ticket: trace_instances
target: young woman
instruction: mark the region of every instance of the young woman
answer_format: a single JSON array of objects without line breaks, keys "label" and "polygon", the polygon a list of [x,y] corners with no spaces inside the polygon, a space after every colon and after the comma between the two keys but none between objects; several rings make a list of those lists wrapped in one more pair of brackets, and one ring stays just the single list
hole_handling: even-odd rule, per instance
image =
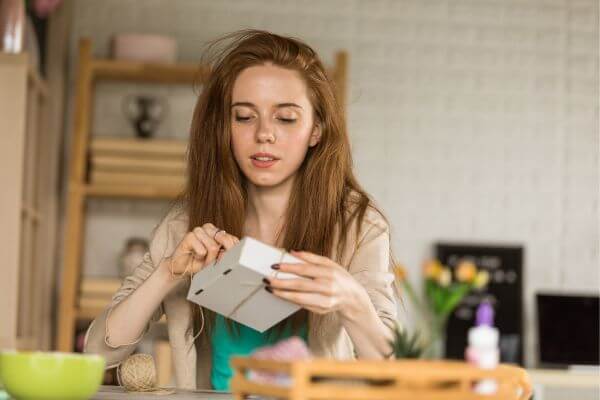
[{"label": "young woman", "polygon": [[[115,366],[130,354],[151,323],[166,313],[177,387],[228,389],[230,376],[229,357],[234,354],[247,354],[256,348],[292,335],[303,337],[314,356],[341,359],[386,357],[391,349],[389,344],[396,315],[390,268],[389,233],[388,225],[354,177],[346,125],[334,92],[334,86],[315,51],[301,41],[262,31],[241,31],[225,38],[229,43],[215,55],[210,76],[196,104],[191,127],[188,154],[188,180],[183,196],[153,232],[149,252],[131,277],[126,278],[107,310],[92,323],[86,336],[86,351],[105,355],[109,367]],[[267,280],[265,289],[282,298],[300,305],[303,309],[263,334],[197,307],[186,300],[190,274],[210,265],[220,254],[233,246],[244,236],[250,236],[276,247],[300,250],[291,252],[304,263],[273,265],[274,270],[293,273],[309,279]]]}]

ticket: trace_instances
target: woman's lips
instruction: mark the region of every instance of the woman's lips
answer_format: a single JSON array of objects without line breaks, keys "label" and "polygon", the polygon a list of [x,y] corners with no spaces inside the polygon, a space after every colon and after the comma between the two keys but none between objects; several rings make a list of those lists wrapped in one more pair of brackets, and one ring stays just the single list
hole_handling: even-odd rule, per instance
[{"label": "woman's lips", "polygon": [[258,168],[268,168],[275,164],[279,159],[271,153],[263,152],[259,152],[251,155],[251,160],[253,165]]},{"label": "woman's lips", "polygon": [[267,161],[258,160],[254,158],[251,159],[253,165],[258,168],[268,168],[275,164],[278,160],[276,159],[274,159]]}]

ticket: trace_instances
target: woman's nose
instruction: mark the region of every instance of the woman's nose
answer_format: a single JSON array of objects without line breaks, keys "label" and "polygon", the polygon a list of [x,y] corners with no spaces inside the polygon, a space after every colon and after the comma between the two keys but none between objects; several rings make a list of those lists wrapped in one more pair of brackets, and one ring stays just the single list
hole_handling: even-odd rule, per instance
[{"label": "woman's nose", "polygon": [[269,122],[261,121],[257,131],[257,141],[260,143],[274,143],[276,139],[273,125]]}]

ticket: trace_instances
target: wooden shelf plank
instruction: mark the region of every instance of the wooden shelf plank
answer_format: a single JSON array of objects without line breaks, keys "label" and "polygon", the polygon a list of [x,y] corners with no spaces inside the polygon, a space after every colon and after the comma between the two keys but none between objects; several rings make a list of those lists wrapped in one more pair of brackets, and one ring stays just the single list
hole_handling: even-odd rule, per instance
[{"label": "wooden shelf plank", "polygon": [[80,319],[87,319],[92,320],[102,313],[103,309],[99,308],[78,308],[77,311],[77,318]]},{"label": "wooden shelf plank", "polygon": [[154,175],[152,174],[170,175],[174,178],[185,175],[186,167],[185,159],[158,159],[160,158],[153,159],[135,158],[126,156],[114,155],[94,155],[91,159],[91,167],[93,171],[104,172],[113,172],[136,173]]},{"label": "wooden shelf plank", "polygon": [[168,199],[172,199],[178,196],[182,192],[183,188],[179,187],[142,185],[123,185],[92,184],[88,185],[85,185],[85,192],[88,196],[97,197],[111,197],[134,198],[147,198]]},{"label": "wooden shelf plank", "polygon": [[92,170],[90,175],[89,184],[92,185],[118,185],[122,186],[126,185],[141,186],[145,186],[149,185],[155,187],[182,188],[185,184],[185,174],[174,175],[170,174],[166,175],[158,172],[152,173],[147,173],[104,171]]},{"label": "wooden shelf plank", "polygon": [[105,136],[96,136],[91,138],[90,150],[92,157],[102,155],[125,155],[137,158],[146,158],[153,159],[157,157],[166,158],[179,158],[183,160],[185,158],[188,142],[187,140],[154,138],[150,139],[143,139],[127,137]]},{"label": "wooden shelf plank", "polygon": [[95,308],[79,307],[81,308],[77,308],[76,314],[78,319],[83,320],[92,320],[94,319],[101,314],[104,310],[104,308]]},{"label": "wooden shelf plank", "polygon": [[85,277],[81,280],[80,291],[80,296],[102,296],[110,298],[117,292],[121,285],[122,281],[120,278],[96,277]]},{"label": "wooden shelf plank", "polygon": [[208,75],[208,70],[206,67],[202,68],[198,65],[192,64],[156,64],[130,61],[120,60],[98,59],[92,59],[91,64],[93,78],[97,80],[109,80],[139,82],[180,84],[199,83],[204,82]]}]

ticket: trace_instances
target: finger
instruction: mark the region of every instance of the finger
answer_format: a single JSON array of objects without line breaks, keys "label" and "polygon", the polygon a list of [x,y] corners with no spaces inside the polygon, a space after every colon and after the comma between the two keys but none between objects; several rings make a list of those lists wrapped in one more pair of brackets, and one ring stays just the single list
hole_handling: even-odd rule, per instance
[{"label": "finger", "polygon": [[333,310],[335,302],[332,297],[326,296],[321,294],[301,292],[289,291],[282,290],[272,289],[271,293],[285,300],[287,300],[303,307],[317,307],[324,308],[329,310]]},{"label": "finger", "polygon": [[239,243],[239,239],[236,237],[228,233],[224,230],[216,227],[213,223],[205,223],[202,227],[205,233],[222,246],[226,249],[229,249]]},{"label": "finger", "polygon": [[205,267],[203,260],[198,257],[192,257],[191,266],[191,273],[194,274],[196,273]]},{"label": "finger", "polygon": [[291,263],[280,263],[279,266],[278,271],[296,274],[297,275],[312,278],[320,278],[327,279],[331,277],[331,269],[311,264],[300,263],[289,264]]},{"label": "finger", "polygon": [[201,228],[205,230],[205,232],[211,236],[212,236],[219,230],[214,224],[210,223],[204,223]]},{"label": "finger", "polygon": [[334,288],[330,281],[299,279],[282,279],[270,278],[266,280],[268,285],[275,289],[292,291],[296,291],[318,293],[330,296],[334,294]]},{"label": "finger", "polygon": [[207,254],[207,250],[204,245],[192,231],[186,237],[185,248],[184,252],[192,250],[198,258],[203,259]]},{"label": "finger", "polygon": [[237,244],[239,243],[239,239],[236,237],[222,230],[221,231],[217,231],[217,234],[212,237],[227,250],[228,250],[233,247]]},{"label": "finger", "polygon": [[183,273],[186,269],[191,267],[192,258],[196,258],[203,259],[206,255],[206,250],[203,244],[198,240],[194,234],[190,232],[190,233],[186,235],[173,254],[171,255],[170,268],[172,272],[178,274]]},{"label": "finger", "polygon": [[204,231],[204,232],[216,241],[218,241],[217,236],[220,236],[226,233],[226,231],[222,229],[215,226],[214,224],[210,223],[206,223],[201,227]]},{"label": "finger", "polygon": [[202,243],[207,250],[207,254],[203,264],[207,265],[213,262],[216,258],[221,247],[222,246],[211,237],[209,235],[203,228],[195,228],[193,231],[194,233]]},{"label": "finger", "polygon": [[312,264],[321,265],[332,267],[336,267],[339,265],[329,258],[315,254],[310,252],[302,251],[291,251],[290,254],[302,260]]}]

